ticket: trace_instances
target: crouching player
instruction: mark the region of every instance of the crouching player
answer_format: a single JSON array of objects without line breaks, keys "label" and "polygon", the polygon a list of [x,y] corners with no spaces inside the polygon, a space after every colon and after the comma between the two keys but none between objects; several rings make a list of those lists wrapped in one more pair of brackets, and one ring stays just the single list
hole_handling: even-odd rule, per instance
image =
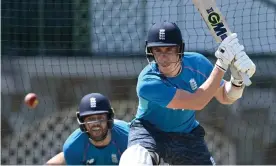
[{"label": "crouching player", "polygon": [[113,110],[109,101],[106,97],[101,94],[97,93],[93,93],[87,95],[82,98],[79,107],[79,112],[77,112],[77,120],[79,124],[79,129],[77,129],[68,137],[63,146],[63,151],[52,158],[45,165],[65,165],[63,164],[72,165],[118,165],[121,156],[127,147],[127,144],[129,128],[128,123],[123,121],[114,119],[114,114]]}]

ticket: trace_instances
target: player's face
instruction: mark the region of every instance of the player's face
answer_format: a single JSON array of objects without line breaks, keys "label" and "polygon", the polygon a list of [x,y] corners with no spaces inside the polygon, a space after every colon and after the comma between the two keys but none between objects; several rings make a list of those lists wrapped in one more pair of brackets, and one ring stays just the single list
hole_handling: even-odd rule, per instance
[{"label": "player's face", "polygon": [[107,114],[99,114],[95,115],[92,115],[87,117],[86,116],[84,120],[85,126],[89,133],[92,139],[96,141],[100,141],[104,138],[108,131],[108,124],[107,126],[108,119]]},{"label": "player's face", "polygon": [[152,47],[152,52],[157,63],[160,69],[164,71],[165,72],[173,72],[171,71],[175,70],[176,66],[180,61],[179,60],[180,57],[178,53],[179,51],[179,47],[173,46],[175,47]]}]

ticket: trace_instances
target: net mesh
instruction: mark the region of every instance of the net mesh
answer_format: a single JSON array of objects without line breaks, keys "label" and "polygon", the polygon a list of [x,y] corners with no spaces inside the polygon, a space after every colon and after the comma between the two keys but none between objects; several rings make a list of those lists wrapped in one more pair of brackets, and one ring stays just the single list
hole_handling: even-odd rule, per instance
[{"label": "net mesh", "polygon": [[[213,54],[218,45],[214,40],[193,4],[191,0],[115,0],[95,0],[91,1],[83,0],[23,0],[19,1],[2,0],[1,9],[1,39],[2,53],[1,122],[1,164],[43,164],[53,156],[62,150],[62,146],[67,137],[78,127],[75,116],[78,103],[83,95],[93,92],[99,92],[109,97],[116,112],[116,118],[130,121],[136,113],[137,104],[136,89],[136,83],[138,74],[147,64],[144,53],[144,43],[148,28],[152,23],[165,20],[175,22],[179,25],[186,44],[185,51],[193,51],[202,53],[214,62]],[[276,116],[275,112],[276,100],[276,75],[274,71],[276,67],[276,4],[271,0],[218,0],[217,4],[226,18],[231,30],[237,33],[238,37],[257,66],[256,74],[253,79],[253,85],[246,89],[243,98],[231,106],[221,105],[215,99],[202,111],[197,114],[197,118],[206,130],[206,140],[209,148],[218,164],[275,164],[276,146]],[[29,91],[37,94],[39,98],[39,106],[35,109],[28,109],[23,101],[25,96]]]}]

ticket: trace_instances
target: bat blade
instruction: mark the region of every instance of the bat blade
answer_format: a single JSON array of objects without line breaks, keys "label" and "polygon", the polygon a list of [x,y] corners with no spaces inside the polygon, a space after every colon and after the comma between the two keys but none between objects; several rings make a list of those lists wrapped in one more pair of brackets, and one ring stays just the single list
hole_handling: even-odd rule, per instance
[{"label": "bat blade", "polygon": [[201,15],[203,19],[207,25],[212,35],[215,39],[217,43],[219,43],[224,40],[227,36],[231,34],[231,32],[228,25],[225,20],[220,11],[217,7],[216,2],[215,0],[193,0],[193,2]]},{"label": "bat blade", "polygon": [[[225,19],[218,8],[215,0],[193,0],[193,2],[195,6],[198,10],[201,15],[202,18],[208,26],[209,30],[216,41],[218,43],[222,42],[225,38],[231,34],[230,28],[229,27],[225,20]],[[246,86],[250,86],[252,83],[247,74],[245,73],[240,73],[240,74],[243,79],[243,81]]]}]

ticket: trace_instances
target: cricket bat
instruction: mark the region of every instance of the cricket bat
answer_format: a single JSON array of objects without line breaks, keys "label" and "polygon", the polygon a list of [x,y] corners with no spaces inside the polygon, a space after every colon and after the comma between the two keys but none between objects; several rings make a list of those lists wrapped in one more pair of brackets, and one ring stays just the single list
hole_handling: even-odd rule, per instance
[{"label": "cricket bat", "polygon": [[[212,35],[218,43],[222,42],[227,36],[231,34],[231,32],[228,25],[225,20],[223,16],[218,8],[216,4],[216,0],[193,0],[193,2],[196,8],[197,8],[203,19],[207,25]],[[240,74],[242,77],[243,81],[246,86],[250,86],[252,83],[247,74],[245,73],[240,73]]]}]

